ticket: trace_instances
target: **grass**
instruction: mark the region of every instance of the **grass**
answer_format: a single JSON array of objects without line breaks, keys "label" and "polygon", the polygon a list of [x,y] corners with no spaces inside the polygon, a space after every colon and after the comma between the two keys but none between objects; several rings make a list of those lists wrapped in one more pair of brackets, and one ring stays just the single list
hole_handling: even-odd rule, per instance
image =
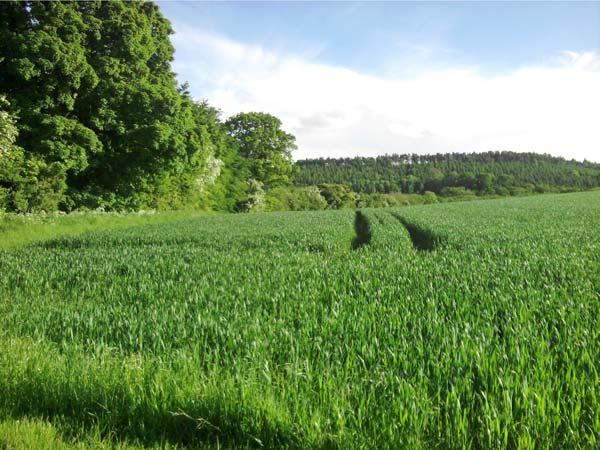
[{"label": "grass", "polygon": [[183,218],[196,217],[207,213],[180,211],[157,212],[153,211],[141,211],[134,213],[88,212],[66,214],[58,213],[36,214],[24,214],[0,213],[0,250],[6,250],[13,249],[37,242],[64,236],[80,234],[101,229],[105,230],[131,226],[138,226],[148,224],[169,222]]},{"label": "grass", "polygon": [[87,432],[84,439],[80,440],[65,437],[57,427],[50,422],[38,419],[23,417],[25,418],[0,421],[0,448],[4,450],[129,450],[143,449],[148,450],[176,450],[182,447],[164,442],[148,446],[133,442],[121,442],[102,437],[99,428]]},{"label": "grass", "polygon": [[[46,441],[59,445],[202,448],[524,448],[598,448],[600,431],[600,192],[583,193],[363,211],[339,211],[202,216],[59,237],[0,252],[0,420],[0,443],[18,443],[43,436],[28,447],[41,449]],[[370,239],[353,249],[356,228]],[[414,240],[434,243],[423,252]]]}]

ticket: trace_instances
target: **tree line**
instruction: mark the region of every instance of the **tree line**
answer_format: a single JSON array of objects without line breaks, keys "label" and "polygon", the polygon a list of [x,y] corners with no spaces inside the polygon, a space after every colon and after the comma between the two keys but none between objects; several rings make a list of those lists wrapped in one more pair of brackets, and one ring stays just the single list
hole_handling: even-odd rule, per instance
[{"label": "tree line", "polygon": [[169,38],[173,31],[170,23],[152,2],[69,2],[13,1],[0,3],[0,193],[0,209],[13,211],[70,210],[82,208],[130,209],[187,207],[239,211],[250,209],[265,190],[290,183],[293,168],[291,152],[295,147],[293,136],[282,130],[280,119],[265,113],[242,113],[222,122],[218,110],[205,102],[193,101],[187,84],[179,86],[171,67],[174,50]]},{"label": "tree line", "polygon": [[480,153],[456,153],[425,155],[410,154],[381,156],[373,158],[325,158],[297,161],[297,185],[311,185],[329,183],[348,185],[353,192],[368,194],[398,192],[409,194],[430,192],[444,196],[472,194],[483,195],[518,195],[537,192],[568,191],[590,189],[600,186],[600,164],[585,161],[581,162],[542,154],[500,151]]}]

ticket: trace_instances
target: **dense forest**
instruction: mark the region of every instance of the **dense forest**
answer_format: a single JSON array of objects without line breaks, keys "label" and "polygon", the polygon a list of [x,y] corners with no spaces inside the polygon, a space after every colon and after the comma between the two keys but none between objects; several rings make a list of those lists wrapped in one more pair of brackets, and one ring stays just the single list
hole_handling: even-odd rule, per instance
[{"label": "dense forest", "polygon": [[535,192],[583,190],[600,186],[600,164],[577,161],[533,153],[505,152],[435,154],[431,155],[389,155],[372,158],[315,159],[298,161],[296,180],[297,185],[312,185],[324,183],[346,184],[356,193],[382,193],[399,192],[411,194],[428,191],[443,195],[455,195],[466,192],[481,194],[514,195]]},{"label": "dense forest", "polygon": [[400,155],[369,158],[308,160],[292,163],[295,137],[283,130],[281,120],[265,112],[240,113],[223,121],[217,107],[192,99],[187,83],[179,84],[171,67],[175,51],[169,37],[175,30],[153,2],[66,2],[0,2],[0,154],[0,211],[26,212],[89,209],[122,210],[191,208],[229,211],[292,210],[394,205],[435,202],[438,195],[459,200],[474,195],[521,195],[535,192],[589,189],[600,185],[600,165],[532,154],[502,153],[436,155]]}]

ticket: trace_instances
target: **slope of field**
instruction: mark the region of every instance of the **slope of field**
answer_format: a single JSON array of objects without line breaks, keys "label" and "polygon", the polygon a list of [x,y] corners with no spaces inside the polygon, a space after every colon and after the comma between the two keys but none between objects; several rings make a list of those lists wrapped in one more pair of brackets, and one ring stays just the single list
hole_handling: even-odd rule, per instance
[{"label": "slope of field", "polygon": [[59,213],[37,214],[18,214],[4,213],[0,211],[0,250],[14,249],[26,245],[63,236],[71,236],[100,229],[104,230],[161,223],[209,214],[205,212],[191,211],[142,211],[129,213],[107,212],[74,212],[70,214]]},{"label": "slope of field", "polygon": [[359,448],[596,448],[600,443],[600,192],[584,193],[393,209],[213,216],[64,237],[0,253],[0,421],[0,432],[17,429],[10,422],[24,417],[40,428],[57,427],[60,443],[94,434],[130,445],[176,445],[180,447]]}]

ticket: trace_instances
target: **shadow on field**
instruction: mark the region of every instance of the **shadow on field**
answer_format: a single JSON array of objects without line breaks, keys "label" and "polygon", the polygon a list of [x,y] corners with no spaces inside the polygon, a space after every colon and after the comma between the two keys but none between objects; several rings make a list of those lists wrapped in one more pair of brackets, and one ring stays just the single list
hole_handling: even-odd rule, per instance
[{"label": "shadow on field", "polygon": [[369,222],[367,217],[358,209],[355,214],[355,220],[354,227],[356,235],[352,242],[352,249],[355,250],[366,245],[370,243],[372,235]]},{"label": "shadow on field", "polygon": [[[290,417],[287,405],[253,384],[234,377],[213,375],[196,386],[189,383],[192,372],[186,372],[179,381],[174,370],[165,368],[158,361],[141,364],[138,358],[124,364],[119,358],[90,359],[73,352],[64,355],[45,345],[39,348],[28,341],[19,341],[10,345],[12,358],[0,360],[0,419],[40,418],[58,427],[60,433],[72,440],[98,435],[102,439],[117,443],[131,443],[144,446],[171,444],[183,449],[200,448],[224,448],[239,449],[260,448],[296,450],[308,447],[323,450],[340,447],[335,437],[310,435],[310,420],[301,425]],[[31,350],[32,359],[22,358],[25,348]],[[7,366],[13,368],[13,378],[7,376]],[[4,448],[0,437],[0,449]]]},{"label": "shadow on field", "polygon": [[[103,440],[107,440],[114,444],[123,444],[147,447],[162,446],[168,443],[182,449],[252,449],[257,448],[298,450],[305,448],[301,438],[292,430],[279,426],[266,417],[256,425],[260,428],[253,430],[246,425],[248,421],[243,412],[228,411],[221,416],[218,405],[213,411],[179,412],[167,412],[150,415],[141,411],[131,411],[132,414],[143,414],[143,418],[123,417],[116,422],[109,411],[91,411],[86,408],[87,418],[79,417],[68,413],[48,410],[43,411],[29,410],[2,416],[18,420],[40,418],[48,421],[59,430],[60,434],[71,441],[86,440],[86,434],[97,435]],[[329,450],[337,447],[328,443],[319,447],[320,450]]]},{"label": "shadow on field", "polygon": [[445,237],[438,235],[431,230],[420,225],[409,221],[396,212],[391,214],[407,229],[414,248],[419,251],[432,251],[445,242]]}]

